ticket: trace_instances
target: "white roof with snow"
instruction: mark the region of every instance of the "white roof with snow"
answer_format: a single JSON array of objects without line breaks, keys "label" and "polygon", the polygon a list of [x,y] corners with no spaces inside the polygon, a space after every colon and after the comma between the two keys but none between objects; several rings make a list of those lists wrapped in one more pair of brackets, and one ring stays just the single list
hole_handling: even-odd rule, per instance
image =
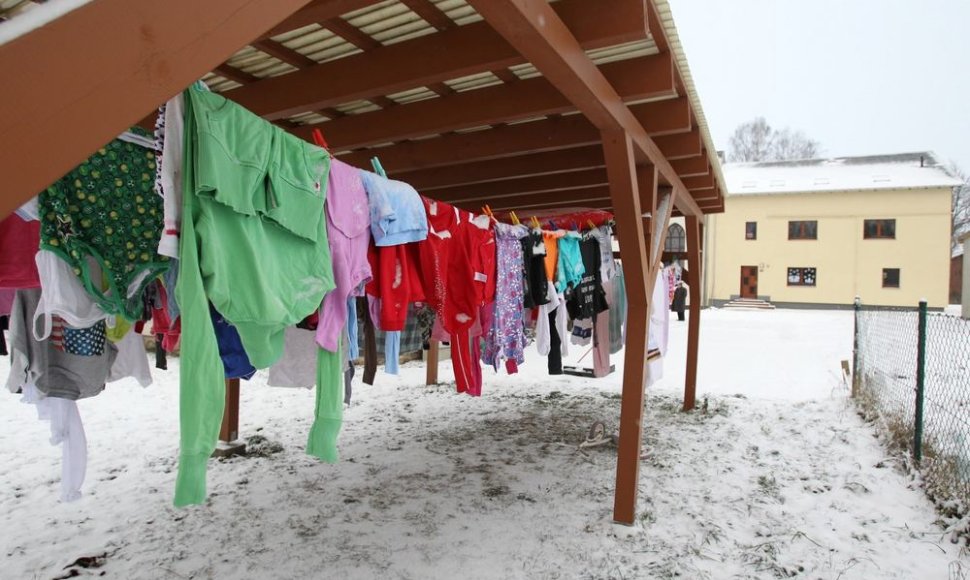
[{"label": "white roof with snow", "polygon": [[929,151],[887,155],[772,162],[732,163],[723,165],[723,171],[729,195],[818,192],[899,189],[919,189],[957,186],[963,183],[951,175]]}]

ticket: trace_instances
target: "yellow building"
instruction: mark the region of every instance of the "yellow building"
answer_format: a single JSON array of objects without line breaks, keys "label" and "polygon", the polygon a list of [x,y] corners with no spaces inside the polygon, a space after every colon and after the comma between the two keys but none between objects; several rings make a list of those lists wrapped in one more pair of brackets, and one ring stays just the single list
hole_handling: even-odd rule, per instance
[{"label": "yellow building", "polygon": [[826,307],[851,305],[858,295],[866,305],[915,307],[924,297],[933,309],[947,305],[950,253],[951,193],[958,183],[929,152],[906,154],[781,162],[724,164],[723,169],[728,189],[724,213],[707,217],[704,291],[709,303],[718,306],[740,298],[756,298],[786,307]]}]

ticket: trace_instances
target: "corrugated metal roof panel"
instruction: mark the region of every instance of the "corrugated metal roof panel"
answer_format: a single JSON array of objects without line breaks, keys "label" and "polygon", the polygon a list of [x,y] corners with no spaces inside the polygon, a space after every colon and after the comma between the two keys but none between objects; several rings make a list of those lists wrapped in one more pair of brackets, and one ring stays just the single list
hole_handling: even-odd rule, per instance
[{"label": "corrugated metal roof panel", "polygon": [[377,41],[386,45],[391,44],[419,36],[434,33],[435,29],[429,25],[419,16],[402,3],[390,0],[374,6],[369,10],[363,11],[358,15],[346,17],[347,22]]},{"label": "corrugated metal roof panel", "polygon": [[329,118],[316,112],[309,112],[291,117],[287,120],[301,124],[312,124],[323,123],[329,120]]},{"label": "corrugated metal roof panel", "polygon": [[380,107],[369,101],[363,100],[360,100],[342,104],[335,107],[334,108],[345,114],[352,115],[380,110]]},{"label": "corrugated metal roof panel", "polygon": [[651,55],[660,53],[652,38],[643,40],[637,41],[594,50],[587,51],[587,54],[593,62],[597,65]]},{"label": "corrugated metal roof panel", "polygon": [[485,72],[446,81],[444,83],[457,92],[478,89],[503,83],[500,79],[490,72]]},{"label": "corrugated metal roof panel", "polygon": [[438,94],[425,87],[419,87],[411,90],[386,95],[387,97],[399,104],[404,104],[438,97]]},{"label": "corrugated metal roof panel", "polygon": [[483,19],[474,9],[463,0],[434,0],[435,5],[446,14],[446,15],[460,26],[479,21]]}]

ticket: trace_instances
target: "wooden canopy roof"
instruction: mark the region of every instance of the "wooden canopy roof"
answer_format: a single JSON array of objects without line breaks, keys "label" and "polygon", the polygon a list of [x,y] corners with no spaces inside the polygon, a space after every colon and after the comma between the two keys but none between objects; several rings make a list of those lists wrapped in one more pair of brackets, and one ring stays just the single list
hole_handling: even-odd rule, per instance
[{"label": "wooden canopy roof", "polygon": [[[612,206],[600,131],[618,122],[634,137],[638,162],[657,166],[659,186],[673,189],[677,214],[692,215],[723,211],[724,182],[666,0],[438,0],[224,0],[216,2],[125,0],[94,0],[0,46],[0,75],[13,80],[0,94],[0,174],[5,176],[0,216],[51,183],[128,126],[149,115],[160,104],[200,76],[214,90],[304,138],[319,127],[338,158],[364,168],[375,154],[392,177],[408,181],[426,195],[473,210],[488,202],[495,210],[583,206],[608,209]],[[0,31],[51,7],[30,8],[31,2],[4,0],[7,16],[20,11]]]}]

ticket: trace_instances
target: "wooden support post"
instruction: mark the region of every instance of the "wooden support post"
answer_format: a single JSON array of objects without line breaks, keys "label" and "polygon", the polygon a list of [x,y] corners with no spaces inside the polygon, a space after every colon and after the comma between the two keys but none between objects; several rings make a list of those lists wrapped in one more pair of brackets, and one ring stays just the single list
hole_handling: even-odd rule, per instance
[{"label": "wooden support post", "polygon": [[[656,189],[656,170],[648,174],[652,181],[638,184],[638,180],[631,137],[624,131],[603,132],[603,147],[617,223],[617,234],[624,261],[624,275],[628,302],[627,331],[619,436],[614,514],[614,521],[630,525],[634,523],[638,488],[643,411],[646,380],[647,329],[649,309],[649,275],[651,271],[648,256],[639,188]],[[645,176],[641,170],[640,181]]]},{"label": "wooden support post", "polygon": [[687,352],[683,411],[689,411],[695,409],[699,339],[701,302],[701,244],[700,225],[696,217],[685,216],[688,260],[689,310]]},{"label": "wooden support post", "polygon": [[438,383],[439,349],[440,343],[436,340],[431,339],[429,343],[429,347],[426,362],[426,385],[435,385]]},{"label": "wooden support post", "polygon": [[240,391],[238,378],[225,379],[226,391],[226,399],[224,415],[217,446],[213,453],[214,456],[222,457],[245,454],[245,442],[238,441],[239,403],[239,397]]}]

